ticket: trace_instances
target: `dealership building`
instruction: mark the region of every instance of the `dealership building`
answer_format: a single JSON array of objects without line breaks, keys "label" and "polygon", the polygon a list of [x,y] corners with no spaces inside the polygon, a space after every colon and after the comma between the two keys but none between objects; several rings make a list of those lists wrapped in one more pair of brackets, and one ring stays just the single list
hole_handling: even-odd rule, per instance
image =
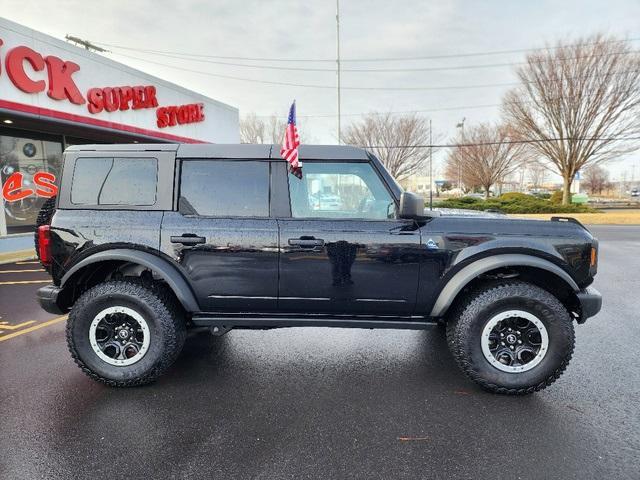
[{"label": "dealership building", "polygon": [[47,172],[59,178],[62,153],[67,146],[91,143],[176,143],[237,143],[239,139],[238,109],[86,50],[4,19],[0,18],[0,172],[3,188],[3,200],[0,209],[0,255],[31,248],[33,230],[37,213],[46,198],[37,195],[33,176],[39,172]]}]

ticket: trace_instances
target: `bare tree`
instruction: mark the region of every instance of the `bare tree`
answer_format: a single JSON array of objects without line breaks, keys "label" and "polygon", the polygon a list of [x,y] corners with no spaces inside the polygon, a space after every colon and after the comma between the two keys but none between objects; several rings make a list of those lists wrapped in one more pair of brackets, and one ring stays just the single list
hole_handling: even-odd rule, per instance
[{"label": "bare tree", "polygon": [[266,127],[265,122],[257,117],[254,112],[241,119],[239,125],[241,142],[244,143],[259,144],[266,143],[266,139],[265,135]]},{"label": "bare tree", "polygon": [[606,190],[610,188],[611,184],[609,180],[609,173],[606,169],[599,165],[591,165],[584,170],[582,183],[587,190],[591,193],[596,193],[601,194],[603,190]]},{"label": "bare tree", "polygon": [[534,161],[528,165],[528,177],[532,187],[537,189],[541,187],[545,182],[547,177],[548,172],[548,168],[536,161]]},{"label": "bare tree", "polygon": [[478,177],[474,174],[473,170],[463,168],[462,156],[452,156],[450,153],[444,163],[444,172],[445,178],[449,180],[452,184],[465,193],[467,193],[472,190],[482,186],[478,182]]},{"label": "bare tree", "polygon": [[[271,115],[266,123],[266,134],[272,144],[281,144],[287,124],[285,120],[275,115]],[[305,140],[308,144],[311,141],[300,126],[298,126],[298,131],[300,138]]]},{"label": "bare tree", "polygon": [[[274,114],[268,117],[257,117],[253,112],[240,119],[240,138],[242,143],[265,144],[280,144],[283,138],[286,126],[286,121]],[[301,128],[298,128],[299,134],[307,143],[312,141]]]},{"label": "bare tree", "polygon": [[601,35],[595,35],[570,45],[559,44],[555,47],[529,54],[525,65],[516,70],[521,85],[505,94],[502,109],[506,120],[517,132],[520,139],[528,142],[533,151],[546,159],[564,179],[563,204],[570,203],[570,188],[576,172],[589,165],[601,163],[636,149],[639,144],[623,138],[637,136],[640,131],[640,54],[631,50],[627,42]]},{"label": "bare tree", "polygon": [[342,135],[343,141],[347,144],[363,147],[373,152],[390,172],[393,177],[400,181],[418,173],[424,169],[429,155],[429,148],[424,148],[429,142],[429,132],[427,120],[416,115],[394,116],[390,114],[378,114],[374,112],[367,115],[361,121],[351,124]]},{"label": "bare tree", "polygon": [[453,141],[458,145],[451,150],[447,159],[447,171],[454,173],[461,170],[463,181],[467,186],[480,186],[484,189],[486,198],[488,198],[493,185],[502,181],[522,165],[525,149],[522,143],[514,142],[511,130],[505,126],[495,126],[488,123],[482,123],[476,126],[468,128]]}]

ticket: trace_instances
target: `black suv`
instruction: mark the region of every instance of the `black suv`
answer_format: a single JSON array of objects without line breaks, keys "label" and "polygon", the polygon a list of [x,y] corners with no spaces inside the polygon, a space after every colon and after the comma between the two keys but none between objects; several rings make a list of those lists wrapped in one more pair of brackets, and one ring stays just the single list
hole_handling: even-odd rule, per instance
[{"label": "black suv", "polygon": [[290,173],[276,146],[266,145],[90,145],[71,147],[65,153],[59,196],[42,209],[35,241],[39,257],[53,277],[53,284],[39,290],[40,305],[52,314],[70,311],[67,326],[68,345],[75,362],[92,378],[113,386],[132,386],[150,382],[163,373],[180,353],[188,328],[207,327],[218,336],[234,328],[259,329],[308,326],[419,329],[445,324],[451,353],[463,371],[484,388],[501,393],[522,394],[540,390],[558,378],[568,364],[574,348],[574,321],[581,323],[600,310],[601,295],[590,286],[597,269],[597,240],[576,220],[530,221],[501,217],[453,216],[425,210],[422,198],[403,191],[375,157],[363,149],[341,146],[302,146],[299,153],[304,165],[301,178]]}]

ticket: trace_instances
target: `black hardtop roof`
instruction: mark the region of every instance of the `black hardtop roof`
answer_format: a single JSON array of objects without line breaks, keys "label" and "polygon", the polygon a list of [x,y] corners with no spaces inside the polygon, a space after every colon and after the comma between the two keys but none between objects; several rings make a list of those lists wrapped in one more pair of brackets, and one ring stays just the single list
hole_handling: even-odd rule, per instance
[{"label": "black hardtop roof", "polygon": [[[67,151],[77,152],[82,151],[127,152],[158,151],[175,151],[178,158],[211,158],[260,159],[269,158],[280,161],[280,145],[259,144],[134,144],[97,144],[77,145],[68,147]],[[299,154],[302,160],[324,159],[339,160],[369,160],[368,153],[364,149],[352,146],[334,145],[300,145]]]}]

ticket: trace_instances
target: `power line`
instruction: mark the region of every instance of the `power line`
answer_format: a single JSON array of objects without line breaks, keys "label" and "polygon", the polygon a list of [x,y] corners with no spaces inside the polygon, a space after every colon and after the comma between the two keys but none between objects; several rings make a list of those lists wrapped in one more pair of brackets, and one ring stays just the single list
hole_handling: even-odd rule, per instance
[{"label": "power line", "polygon": [[[335,90],[335,85],[308,84],[252,79],[191,69],[163,63],[134,56],[120,53],[116,54],[123,57],[185,72],[193,73],[220,78],[271,85],[287,86],[291,86],[307,88],[328,89]],[[342,86],[341,90],[395,91],[432,91],[451,90],[480,88],[507,87],[520,84],[516,82],[509,83],[487,84],[456,86],[420,87],[356,87]]]},{"label": "power line", "polygon": [[[401,57],[369,58],[361,58],[341,59],[341,62],[375,62],[427,60],[457,58],[465,58],[483,56],[501,55],[551,50],[568,47],[593,45],[595,43],[581,43],[555,46],[505,50],[486,51],[466,53],[450,54],[441,54],[425,56]],[[186,52],[161,50],[138,48],[122,45],[100,42],[93,42],[99,45],[103,45],[111,48],[148,53],[168,55],[178,55],[181,57],[190,57],[207,58],[227,60],[262,61],[277,62],[305,62],[328,63],[335,63],[335,58],[328,59],[296,58],[250,57],[242,56],[229,56],[198,54]],[[614,43],[635,42],[640,40],[640,36],[626,39],[608,41],[605,43]]]},{"label": "power line", "polygon": [[[329,89],[333,90],[336,87],[332,85],[310,84],[252,79],[191,69],[175,65],[167,64],[125,54],[120,53],[116,54],[118,55],[135,60],[178,70],[184,72],[194,73],[214,77],[262,84],[284,86],[290,86],[306,88]],[[365,91],[439,91],[454,90],[477,89],[518,86],[520,82],[510,82],[506,83],[446,86],[424,87],[404,87],[400,86],[392,87],[365,87],[343,86],[340,88],[344,90]],[[607,75],[630,73],[635,71],[622,71]]]},{"label": "power line", "polygon": [[550,142],[561,141],[636,141],[640,139],[637,135],[632,137],[562,137],[543,139],[513,140],[489,142],[465,143],[443,144],[426,144],[404,145],[365,145],[360,147],[367,149],[404,148],[461,148],[479,146],[506,145],[511,144],[530,144]]},{"label": "power line", "polygon": [[[526,65],[528,62],[503,62],[503,63],[464,65],[429,67],[391,68],[340,68],[341,72],[360,73],[381,73],[414,72],[451,71],[510,67]],[[256,69],[287,71],[318,72],[326,72],[337,73],[337,68],[304,67],[295,67],[272,65],[263,65],[239,63],[210,60],[198,58],[185,58],[178,55],[168,54],[154,53],[154,55],[191,62]],[[558,60],[575,60],[586,58],[638,53],[640,50],[632,50],[627,52],[620,52],[597,55],[588,55],[580,57],[568,57]],[[118,54],[125,55],[118,52],[114,52]]]},{"label": "power line", "polygon": [[[354,113],[343,113],[342,116],[353,117],[372,115],[376,116],[416,114],[425,113],[432,113],[446,111],[454,111],[472,109],[478,109],[499,107],[506,104],[516,105],[523,104],[531,104],[536,103],[532,100],[526,100],[521,102],[509,101],[504,101],[500,103],[471,105],[465,105],[446,107],[441,107],[422,110],[386,111],[379,112],[375,111]],[[331,118],[336,116],[335,112],[325,114],[316,114],[298,115],[298,118]],[[577,96],[564,95],[566,96],[549,98],[550,101],[556,101],[560,99],[572,99],[577,98]],[[599,92],[587,95],[583,95],[579,98],[590,98],[599,95]],[[271,118],[274,114],[268,115],[263,114],[259,115],[253,115],[257,118]]]},{"label": "power line", "polygon": [[[430,113],[446,111],[453,111],[471,109],[477,109],[497,107],[501,106],[503,103],[496,103],[494,104],[468,105],[436,108],[425,110],[409,110],[401,111],[379,112],[342,113],[342,117],[355,117],[367,115],[402,115],[407,114]],[[332,118],[338,115],[334,113],[328,113],[326,114],[319,114],[297,115],[298,118]],[[269,118],[273,116],[273,114],[269,115],[254,115],[258,118]]]},{"label": "power line", "polygon": [[[384,73],[407,72],[437,72],[451,70],[475,70],[487,68],[497,68],[512,67],[526,65],[528,62],[504,62],[502,63],[494,63],[474,65],[458,65],[434,67],[385,68],[340,68],[341,72],[362,73]],[[262,70],[280,70],[300,72],[326,72],[337,73],[337,68],[307,67],[289,67],[277,65],[260,65],[243,63],[225,62],[200,58],[185,58],[180,55],[147,52],[158,56],[191,62],[207,63],[213,65],[222,65],[231,67],[252,68]],[[596,55],[585,55],[581,57],[568,57],[556,60],[578,60],[582,58],[601,57],[605,57],[615,55],[628,55],[640,52],[640,50],[631,50],[627,52],[619,52]],[[126,55],[122,53],[114,52],[120,55]]]}]

